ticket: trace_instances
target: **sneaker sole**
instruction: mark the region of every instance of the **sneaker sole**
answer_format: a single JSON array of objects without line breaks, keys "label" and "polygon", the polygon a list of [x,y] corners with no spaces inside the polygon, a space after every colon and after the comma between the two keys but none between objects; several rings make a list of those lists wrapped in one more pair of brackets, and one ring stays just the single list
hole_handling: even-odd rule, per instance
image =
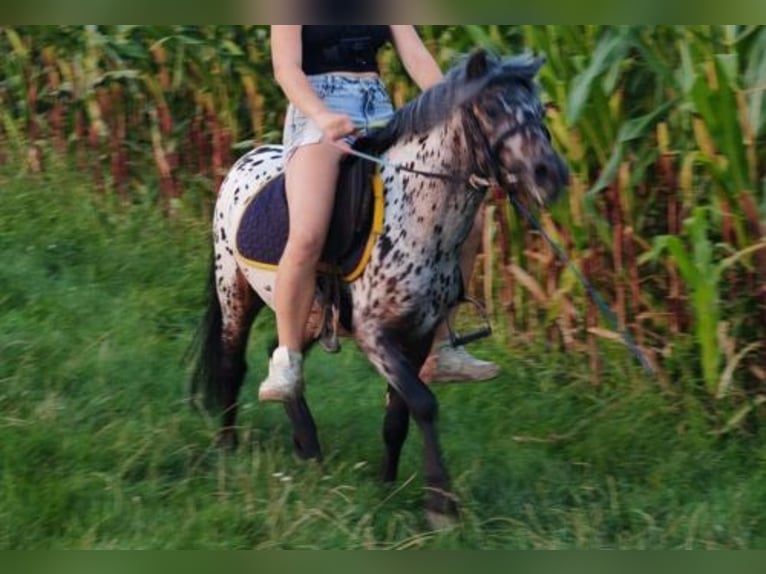
[{"label": "sneaker sole", "polygon": [[497,372],[481,376],[470,376],[460,377],[456,375],[441,375],[421,377],[422,381],[428,384],[444,384],[455,383],[459,384],[469,383],[484,382],[492,380],[498,377],[500,373],[499,369]]},{"label": "sneaker sole", "polygon": [[259,389],[258,396],[258,400],[261,402],[287,402],[299,398],[303,393],[303,389],[301,387],[293,393],[285,393],[274,390],[263,390]]}]

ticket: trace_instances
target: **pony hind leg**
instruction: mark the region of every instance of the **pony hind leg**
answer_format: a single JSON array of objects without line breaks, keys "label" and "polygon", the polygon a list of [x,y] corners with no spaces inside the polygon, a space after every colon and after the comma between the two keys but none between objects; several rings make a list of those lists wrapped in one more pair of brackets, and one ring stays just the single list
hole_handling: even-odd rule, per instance
[{"label": "pony hind leg", "polygon": [[232,265],[230,273],[224,273],[225,266],[212,264],[208,286],[208,306],[198,337],[200,345],[197,355],[197,361],[192,378],[192,394],[201,394],[207,410],[222,415],[218,441],[220,445],[230,449],[236,448],[238,441],[236,425],[239,392],[247,369],[246,360],[246,351],[250,328],[257,313],[264,307],[265,303],[254,291],[238,268]]},{"label": "pony hind leg", "polygon": [[[322,455],[316,425],[304,393],[294,399],[284,402],[284,409],[292,425],[293,439],[293,444],[296,455],[303,460],[311,460],[322,461]],[[301,348],[305,358],[309,350],[313,347],[317,340],[317,334],[319,330],[316,325],[310,325],[312,319],[322,314],[315,301],[307,323],[304,329]]]},{"label": "pony hind leg", "polygon": [[233,449],[238,445],[238,436],[236,426],[239,393],[247,371],[246,352],[252,324],[259,311],[265,306],[265,302],[251,287],[242,273],[238,270],[229,283],[221,281],[218,286],[219,295],[222,299],[222,318],[220,386],[220,405],[222,409],[221,429],[219,436],[219,445]]},{"label": "pony hind leg", "polygon": [[[301,394],[294,398],[283,402],[283,407],[292,427],[292,436],[295,453],[300,459],[321,461],[322,455],[315,422],[307,401],[305,395]],[[316,342],[317,332],[317,325],[310,325],[311,319],[319,314],[314,312],[320,309],[313,309],[303,334],[301,348],[305,358],[306,354]],[[270,357],[279,344],[276,337],[269,351]]]},{"label": "pony hind leg", "polygon": [[293,430],[293,442],[295,451],[298,457],[304,460],[314,460],[321,461],[322,456],[315,423],[307,402],[304,395],[298,397],[284,403],[284,408],[287,415],[291,422]]}]

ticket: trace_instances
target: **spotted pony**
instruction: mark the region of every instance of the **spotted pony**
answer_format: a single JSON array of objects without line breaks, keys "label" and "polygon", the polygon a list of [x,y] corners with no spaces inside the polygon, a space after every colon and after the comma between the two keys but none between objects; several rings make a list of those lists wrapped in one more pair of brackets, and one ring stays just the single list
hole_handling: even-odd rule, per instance
[{"label": "spotted pony", "polygon": [[[520,201],[542,207],[557,196],[568,180],[567,166],[552,146],[534,78],[543,60],[529,55],[504,59],[479,51],[455,65],[442,81],[397,111],[388,124],[356,142],[355,149],[381,158],[380,176],[384,187],[384,224],[361,276],[343,286],[343,297],[349,308],[344,327],[387,383],[387,402],[383,425],[384,451],[383,480],[395,481],[402,447],[407,435],[410,418],[414,419],[424,439],[424,478],[426,485],[426,509],[431,517],[452,516],[457,510],[436,431],[437,399],[417,376],[433,342],[435,329],[463,294],[459,262],[460,250],[489,186],[499,186]],[[221,187],[214,214],[214,260],[211,274],[209,306],[201,330],[199,355],[193,377],[193,389],[222,411],[221,441],[236,444],[237,400],[246,370],[245,357],[249,331],[254,317],[265,306],[273,307],[275,271],[244,264],[236,253],[237,225],[249,201],[261,191],[266,183],[283,171],[282,149],[277,146],[265,146],[246,153],[233,167]],[[320,457],[316,428],[304,395],[285,404],[297,452],[304,457]]]}]

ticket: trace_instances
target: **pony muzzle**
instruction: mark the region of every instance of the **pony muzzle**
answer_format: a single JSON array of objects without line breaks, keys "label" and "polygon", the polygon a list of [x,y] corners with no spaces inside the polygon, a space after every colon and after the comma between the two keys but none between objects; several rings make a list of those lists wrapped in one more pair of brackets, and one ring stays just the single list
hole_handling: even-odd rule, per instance
[{"label": "pony muzzle", "polygon": [[569,177],[569,172],[566,162],[555,152],[547,155],[529,167],[522,182],[523,187],[526,188],[527,194],[539,207],[545,207],[556,200],[568,183]]}]

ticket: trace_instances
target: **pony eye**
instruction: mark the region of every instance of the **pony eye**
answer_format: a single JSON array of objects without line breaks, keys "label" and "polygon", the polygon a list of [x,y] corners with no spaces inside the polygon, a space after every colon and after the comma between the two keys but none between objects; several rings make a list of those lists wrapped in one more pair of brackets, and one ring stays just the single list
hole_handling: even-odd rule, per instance
[{"label": "pony eye", "polygon": [[492,120],[495,120],[501,117],[502,112],[502,108],[491,106],[493,107],[488,107],[486,111],[487,117]]},{"label": "pony eye", "polygon": [[503,107],[499,105],[489,105],[484,108],[484,115],[488,118],[486,119],[495,120],[499,118],[503,111]]}]

